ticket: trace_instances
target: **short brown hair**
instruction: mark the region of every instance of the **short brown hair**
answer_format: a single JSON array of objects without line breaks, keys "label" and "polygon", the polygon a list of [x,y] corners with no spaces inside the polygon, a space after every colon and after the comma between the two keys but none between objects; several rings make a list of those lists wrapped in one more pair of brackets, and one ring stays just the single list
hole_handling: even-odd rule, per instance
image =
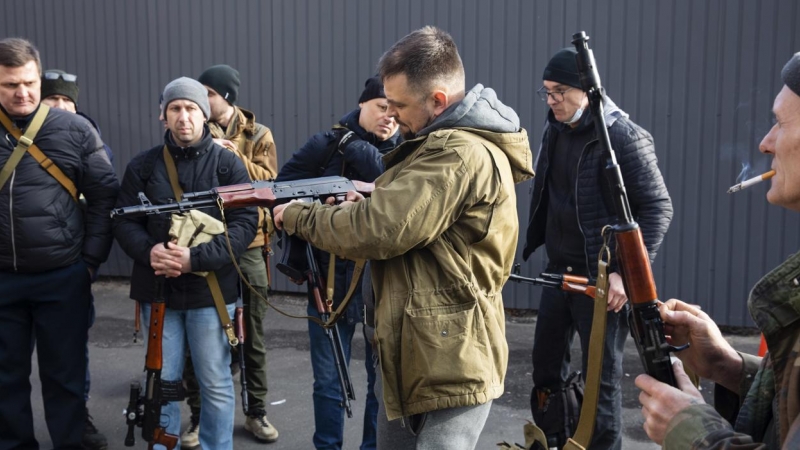
[{"label": "short brown hair", "polygon": [[41,62],[38,49],[28,40],[21,38],[8,38],[0,40],[0,65],[13,68],[23,66],[31,61],[35,61],[39,72],[41,75]]},{"label": "short brown hair", "polygon": [[396,75],[405,74],[409,85],[412,89],[420,91],[422,95],[426,95],[432,91],[437,83],[444,84],[456,90],[464,91],[465,79],[464,68],[455,43],[448,33],[438,28],[431,26],[427,26],[410,33],[394,44],[381,58],[378,64],[378,71],[382,79],[389,78]]}]

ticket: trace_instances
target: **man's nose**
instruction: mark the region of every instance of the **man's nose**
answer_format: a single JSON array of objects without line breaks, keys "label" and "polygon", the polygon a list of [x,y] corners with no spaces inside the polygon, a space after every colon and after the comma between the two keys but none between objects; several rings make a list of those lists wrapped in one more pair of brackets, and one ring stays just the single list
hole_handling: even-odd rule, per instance
[{"label": "man's nose", "polygon": [[775,133],[778,126],[776,123],[770,130],[767,135],[763,138],[759,145],[759,151],[762,153],[774,153],[774,149]]}]

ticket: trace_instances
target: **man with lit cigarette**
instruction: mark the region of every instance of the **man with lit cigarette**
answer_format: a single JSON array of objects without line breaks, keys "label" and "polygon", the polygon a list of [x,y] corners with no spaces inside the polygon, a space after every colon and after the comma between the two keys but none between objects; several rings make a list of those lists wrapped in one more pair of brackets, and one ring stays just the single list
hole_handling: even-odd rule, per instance
[{"label": "man with lit cigarette", "polygon": [[[748,304],[751,315],[767,341],[769,353],[763,358],[737,352],[722,336],[716,324],[703,311],[679,300],[671,299],[661,307],[661,315],[673,344],[690,343],[689,348],[678,353],[674,367],[679,390],[645,375],[638,376],[635,383],[642,391],[639,396],[645,421],[644,428],[650,438],[664,447],[673,449],[730,448],[744,449],[767,448],[800,449],[800,267],[800,253],[795,253],[759,281],[751,291]],[[800,211],[800,53],[796,53],[782,69],[783,87],[774,101],[775,124],[761,142],[759,151],[773,157],[772,168],[776,171],[766,198],[771,203],[795,211]],[[684,373],[683,364],[702,377],[715,381],[715,407],[705,404],[702,396]]]},{"label": "man with lit cigarette", "polygon": [[[523,256],[526,260],[539,246],[544,246],[548,257],[547,272],[597,277],[597,257],[603,243],[602,228],[616,222],[612,190],[605,177],[606,156],[599,146],[587,96],[581,89],[575,48],[563,48],[551,58],[543,72],[543,87],[537,92],[550,108],[536,165],[529,220]],[[576,331],[579,335],[582,353],[582,375],[585,380],[594,301],[585,295],[543,288],[533,346],[533,388],[531,399],[533,416],[547,435],[549,446],[562,447],[575,428],[556,409],[545,405],[559,403],[554,398],[579,378],[570,376],[570,347]],[[652,136],[645,130],[630,120],[628,115],[606,97],[604,114],[611,144],[617,155],[633,215],[640,226],[651,263],[669,226],[673,212],[671,201],[658,166]],[[611,245],[612,258],[609,270],[608,314],[596,424],[591,449],[621,449],[621,388],[623,348],[628,334],[625,306],[627,299]]]}]

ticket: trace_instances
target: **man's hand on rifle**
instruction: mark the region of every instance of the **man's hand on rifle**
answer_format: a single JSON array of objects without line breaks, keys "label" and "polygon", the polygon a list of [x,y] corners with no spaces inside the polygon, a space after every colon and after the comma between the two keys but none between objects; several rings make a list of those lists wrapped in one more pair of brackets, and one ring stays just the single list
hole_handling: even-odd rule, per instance
[{"label": "man's hand on rifle", "polygon": [[175,244],[169,244],[169,248],[165,248],[164,243],[159,243],[151,248],[150,255],[150,263],[156,275],[164,275],[167,277],[178,277],[183,273],[187,273],[191,271],[190,251],[188,247],[182,247]]},{"label": "man's hand on rifle", "polygon": [[[300,201],[298,200],[292,200],[291,202],[279,205],[273,208],[273,220],[276,229],[281,230],[283,229],[283,213],[286,207],[291,204]],[[360,193],[356,191],[348,191],[345,195],[345,200],[338,205],[341,206],[347,206],[353,203],[363,200],[365,197]],[[332,196],[325,199],[325,204],[330,205],[336,205],[337,198]]]},{"label": "man's hand on rifle", "polygon": [[668,343],[677,346],[689,343],[689,347],[675,354],[690,369],[703,378],[709,379],[724,386],[734,392],[738,392],[739,385],[742,368],[742,359],[739,355],[722,335],[718,327],[708,315],[697,307],[676,299],[671,299],[659,307]]},{"label": "man's hand on rifle", "polygon": [[642,405],[642,414],[644,418],[643,427],[649,438],[658,444],[662,444],[667,431],[671,424],[672,419],[684,409],[690,406],[705,403],[701,393],[697,389],[684,371],[682,363],[678,360],[672,364],[679,390],[646,374],[639,375],[635,380],[636,386],[642,390],[639,396],[639,400]]},{"label": "man's hand on rifle", "polygon": [[288,203],[283,204],[275,206],[272,211],[272,216],[274,225],[276,229],[281,230],[283,229],[283,213],[286,207],[293,203],[300,201],[298,200],[293,200]]},{"label": "man's hand on rifle", "polygon": [[609,275],[609,289],[607,301],[608,302],[607,311],[619,312],[624,305],[628,300],[627,296],[624,289],[624,285],[621,276],[615,272]]}]

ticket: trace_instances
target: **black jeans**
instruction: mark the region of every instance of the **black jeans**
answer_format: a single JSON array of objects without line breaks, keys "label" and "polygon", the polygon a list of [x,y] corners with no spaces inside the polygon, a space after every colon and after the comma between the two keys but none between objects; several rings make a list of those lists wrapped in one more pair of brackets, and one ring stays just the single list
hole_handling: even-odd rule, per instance
[{"label": "black jeans", "polygon": [[0,450],[13,449],[38,449],[39,445],[34,436],[30,381],[31,361],[34,339],[37,349],[46,423],[55,449],[80,449],[86,418],[84,393],[87,361],[86,354],[87,334],[91,296],[89,275],[85,264],[80,262],[70,266],[42,273],[30,274],[0,272],[0,364]]},{"label": "black jeans", "polygon": [[[535,333],[533,349],[533,380],[535,388],[548,388],[553,390],[561,388],[570,372],[570,349],[575,332],[578,332],[582,353],[582,374],[585,380],[586,368],[593,310],[593,300],[585,295],[565,292],[556,289],[544,288],[541,299]],[[622,363],[624,346],[628,333],[628,327],[624,308],[620,313],[608,312],[601,382],[595,428],[591,444],[591,449],[621,449],[621,434],[622,393],[620,383],[622,376]]]}]

